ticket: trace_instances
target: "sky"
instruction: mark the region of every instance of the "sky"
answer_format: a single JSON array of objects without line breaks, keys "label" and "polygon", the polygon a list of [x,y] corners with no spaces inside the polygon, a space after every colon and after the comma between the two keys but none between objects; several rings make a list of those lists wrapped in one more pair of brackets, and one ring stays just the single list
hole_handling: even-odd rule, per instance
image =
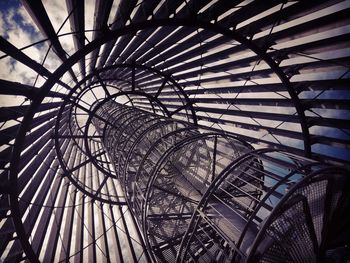
[{"label": "sky", "polygon": [[[0,4],[0,35],[18,48],[22,48],[29,44],[35,43],[46,38],[41,34],[29,15],[19,0],[2,0]],[[16,62],[9,58],[4,58],[0,60],[0,66],[2,69],[0,72],[0,78],[8,80],[20,82],[26,84],[38,86],[43,85],[43,78],[35,83],[36,73],[27,67],[18,62]],[[68,15],[65,1],[56,1],[44,0],[43,4],[49,16],[56,33],[62,34],[71,32],[69,21],[64,22]],[[24,53],[36,61],[42,63],[48,50],[49,46],[46,42],[22,50]],[[51,50],[43,65],[52,72],[62,63]],[[70,55],[75,52],[72,35],[60,37],[60,41],[65,51]],[[93,12],[94,8],[94,1],[90,0],[86,2],[86,12]],[[86,28],[92,29],[93,25],[93,16],[86,16]],[[88,34],[87,34],[87,38],[92,37]]]},{"label": "sky", "polygon": [[[21,51],[34,60],[43,65],[52,72],[61,64],[60,60],[52,50],[49,50],[49,46],[47,42],[41,43],[28,48],[24,47],[45,39],[45,37],[39,30],[19,0],[2,0],[0,3],[0,35],[19,49],[25,48]],[[45,79],[37,75],[37,73],[23,64],[7,56],[0,59],[0,79],[18,82],[32,86],[39,87],[45,82]],[[50,17],[53,26],[57,33],[67,16],[66,1],[56,1],[44,0],[43,4]],[[23,97],[17,96],[0,96],[0,106],[8,106],[17,105],[23,102]],[[68,54],[75,53],[72,35],[60,38],[63,47]],[[60,33],[66,33],[70,32],[69,21],[61,28]],[[92,23],[92,19],[89,15],[90,23]],[[0,57],[5,54],[0,52]],[[45,59],[47,51],[47,58]]]},{"label": "sky", "polygon": [[[0,35],[17,47],[22,48],[27,43],[32,43],[42,39],[43,38],[36,28],[31,22],[29,17],[19,1],[15,0],[16,1],[2,1],[0,5]],[[0,60],[0,65],[1,69],[0,74],[0,78],[28,84],[33,84],[33,78],[35,78],[35,73],[27,67],[22,64],[17,62],[12,59],[7,57]],[[34,47],[27,50],[26,53],[28,55],[33,59],[37,61],[41,58],[41,52],[44,47]]]}]

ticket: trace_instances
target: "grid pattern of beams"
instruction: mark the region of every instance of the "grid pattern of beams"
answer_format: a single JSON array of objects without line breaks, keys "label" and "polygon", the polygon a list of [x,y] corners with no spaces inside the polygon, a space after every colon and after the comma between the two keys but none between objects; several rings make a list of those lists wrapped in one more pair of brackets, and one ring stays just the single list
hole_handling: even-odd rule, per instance
[{"label": "grid pattern of beams", "polygon": [[[183,0],[122,0],[96,1],[91,9],[86,1],[66,0],[63,21],[57,28],[69,24],[70,32],[61,35],[54,28],[54,15],[42,1],[22,0],[23,5],[33,20],[32,25],[41,33],[42,41],[30,43],[13,43],[5,36],[0,36],[0,62],[7,61],[23,65],[33,77],[30,81],[13,71],[14,78],[4,76],[0,81],[0,93],[6,103],[0,110],[0,259],[6,261],[37,260],[108,261],[121,261],[133,255],[140,261],[147,261],[137,229],[131,224],[131,231],[127,223],[132,218],[124,205],[114,206],[96,200],[80,192],[66,175],[57,158],[54,140],[56,120],[61,108],[62,114],[60,132],[60,151],[66,153],[65,159],[73,167],[84,161],[82,126],[94,101],[122,92],[126,104],[140,109],[205,126],[237,136],[258,148],[268,147],[338,165],[348,165],[350,161],[349,80],[350,0],[297,1]],[[28,52],[33,47],[41,47],[44,42],[47,53],[58,59],[59,70],[52,69],[47,61],[31,57]],[[80,178],[102,173],[91,163],[86,161],[86,166],[76,171]],[[68,36],[74,44],[71,54],[67,53],[65,40]],[[91,147],[101,147],[91,138]],[[71,138],[72,126],[78,138]],[[87,16],[94,18],[90,26]],[[39,78],[45,84],[36,84]]]}]

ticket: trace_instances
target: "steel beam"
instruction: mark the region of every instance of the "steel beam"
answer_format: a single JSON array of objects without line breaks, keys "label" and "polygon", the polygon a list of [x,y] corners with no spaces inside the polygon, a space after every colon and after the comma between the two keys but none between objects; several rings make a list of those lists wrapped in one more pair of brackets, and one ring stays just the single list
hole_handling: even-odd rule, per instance
[{"label": "steel beam", "polygon": [[[72,31],[73,32],[75,32],[73,36],[74,43],[76,51],[82,49],[85,45],[85,5],[84,1],[74,0],[66,0],[67,10],[70,15],[69,19]],[[85,77],[86,73],[85,66],[85,57],[79,61],[80,68],[81,74],[82,72],[82,77]]]},{"label": "steel beam", "polygon": [[[48,38],[51,43],[53,49],[57,56],[64,62],[67,58],[67,53],[63,48],[60,42],[46,11],[41,1],[29,0],[21,0],[24,6],[41,32]],[[72,69],[69,69],[68,71],[75,82],[77,82],[77,79]]]}]

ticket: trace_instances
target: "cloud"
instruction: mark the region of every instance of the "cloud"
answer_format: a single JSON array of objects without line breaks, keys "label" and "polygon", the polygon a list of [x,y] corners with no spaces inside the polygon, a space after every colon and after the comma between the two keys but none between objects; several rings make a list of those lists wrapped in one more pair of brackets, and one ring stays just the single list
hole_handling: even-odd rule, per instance
[{"label": "cloud", "polygon": [[[17,8],[12,7],[7,10],[0,11],[0,30],[2,37],[6,38],[9,42],[18,48],[21,48],[41,39],[42,37],[28,19],[28,17],[24,16],[23,7]],[[34,71],[21,63],[20,63],[9,56],[0,60],[0,78],[32,85],[34,82],[36,75]],[[43,57],[43,45],[39,46],[34,46],[23,51],[24,53],[34,60],[40,63]]]},{"label": "cloud", "polygon": [[[43,4],[48,15],[51,21],[53,27],[56,33],[59,31],[59,34],[72,32],[71,31],[71,29],[70,24],[68,19],[65,23],[65,21],[68,15],[68,13],[65,1],[59,1],[43,0]],[[72,35],[69,35],[61,37],[59,39],[65,51],[69,54],[71,54],[75,52],[74,48],[74,44]]]},{"label": "cloud", "polygon": [[1,36],[5,35],[5,30],[4,19],[2,14],[0,10],[0,34]]},{"label": "cloud", "polygon": [[[0,10],[0,30],[1,36],[18,48],[22,48],[30,44],[37,42],[46,38],[40,31],[24,7],[19,1],[14,1],[9,5],[3,6]],[[24,84],[33,85],[37,75],[34,71],[22,64],[8,57],[0,60],[0,68],[1,66],[0,78],[7,80],[16,81]],[[43,4],[50,19],[53,27],[56,32],[60,29],[59,34],[63,34],[71,32],[71,27],[69,19],[67,19],[68,13],[65,1],[57,1],[43,0]],[[48,41],[22,50],[25,54],[40,64],[42,63],[48,50],[50,44]],[[43,65],[52,72],[63,63],[51,49]],[[76,52],[73,40],[73,35],[67,35],[58,38],[64,50],[70,55]],[[95,4],[94,0],[87,0],[85,4],[85,13],[94,14]],[[90,15],[85,17],[85,27],[92,30],[94,16]],[[79,75],[79,68],[76,67],[77,75]],[[87,33],[87,38],[91,37],[91,34]]]},{"label": "cloud", "polygon": [[[18,48],[22,48],[28,45],[39,41],[45,38],[40,32],[23,6],[11,6],[5,10],[0,10],[0,32],[2,37]],[[24,84],[33,85],[37,76],[37,73],[28,67],[8,56],[0,60],[0,78],[2,79],[19,82]],[[22,50],[22,52],[40,64],[42,63],[49,47],[49,43],[45,42]],[[61,62],[51,49],[45,61],[44,66],[51,71],[54,71],[61,63]],[[72,49],[72,45],[67,43],[68,49]],[[39,82],[35,85],[38,86]]]}]

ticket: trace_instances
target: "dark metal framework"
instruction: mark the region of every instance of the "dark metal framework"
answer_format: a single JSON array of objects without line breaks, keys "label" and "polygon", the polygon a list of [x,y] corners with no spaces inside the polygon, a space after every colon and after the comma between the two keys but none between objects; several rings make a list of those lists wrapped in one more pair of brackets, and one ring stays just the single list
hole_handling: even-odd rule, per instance
[{"label": "dark metal framework", "polygon": [[347,225],[347,219],[334,214],[350,206],[347,190],[350,186],[350,181],[346,171],[336,167],[332,167],[287,153],[268,149],[254,151],[250,146],[230,135],[205,129],[123,105],[109,99],[94,105],[92,122],[100,135],[125,193],[128,204],[141,228],[148,248],[154,261],[163,262],[216,262],[281,260],[293,262],[301,258],[307,261],[331,261],[346,244],[347,240],[338,225]]},{"label": "dark metal framework", "polygon": [[[113,101],[161,116],[155,120],[134,119],[139,125],[137,136],[144,136],[157,127],[157,119],[168,128],[175,123],[183,123],[183,134],[194,134],[205,126],[213,132],[248,143],[258,150],[244,154],[229,165],[217,176],[193,211],[192,218],[186,217],[187,230],[181,246],[170,252],[165,252],[172,243],[155,249],[156,257],[161,260],[167,257],[181,261],[191,260],[226,259],[263,261],[281,250],[277,243],[290,244],[293,237],[285,234],[297,224],[284,227],[281,223],[300,214],[300,232],[309,233],[303,243],[313,244],[315,260],[324,259],[323,250],[336,253],[332,249],[349,241],[344,238],[350,236],[348,224],[349,194],[343,193],[344,175],[350,160],[349,84],[349,1],[333,0],[311,1],[142,0],[96,1],[93,14],[89,14],[86,1],[66,0],[66,14],[57,32],[47,3],[31,0],[21,0],[40,32],[42,40],[35,43],[25,43],[23,48],[9,41],[6,35],[0,37],[0,63],[22,64],[29,69],[34,79],[43,79],[43,85],[39,87],[36,81],[18,83],[15,71],[12,78],[0,80],[0,94],[14,103],[0,108],[0,209],[0,259],[6,261],[108,261],[151,261],[145,248],[157,247],[148,232],[144,233],[146,246],[127,204],[128,191],[123,192],[123,184],[128,185],[127,168],[132,163],[123,159],[133,157],[122,155],[123,170],[116,170],[110,157],[121,152],[108,154],[101,138],[109,138],[104,133],[98,134],[93,123],[103,122],[112,130],[113,117],[107,120],[99,115],[95,106]],[[235,183],[235,175],[242,171],[243,180],[254,171],[253,162],[263,177],[261,199],[251,196],[257,203],[254,210],[244,214],[245,222],[235,235],[225,236],[225,224],[211,218],[205,217],[206,213],[215,214],[216,196],[225,196],[226,183]],[[52,73],[46,56],[41,62],[29,57],[26,50],[47,48],[47,57],[57,57],[60,65]],[[151,226],[146,219],[149,207],[143,210],[140,228],[147,231]],[[74,51],[68,54],[62,41],[68,37],[74,41]],[[295,244],[287,250],[309,253],[309,246],[299,247]],[[298,156],[305,156],[324,163],[340,165],[344,168],[333,168]],[[194,142],[180,146],[166,150],[179,153]],[[216,140],[214,135],[197,139],[197,143]],[[61,28],[69,23],[71,31],[61,34]],[[93,25],[88,25],[87,16],[94,16]],[[271,242],[271,235],[277,231],[280,235]],[[250,236],[258,234],[253,244]],[[228,192],[236,193],[232,187]]]},{"label": "dark metal framework", "polygon": [[[162,117],[108,100],[104,103],[95,105],[95,109],[97,117],[92,120],[98,134],[102,134],[103,143],[124,189],[129,205],[140,225],[149,251],[152,251],[154,261],[171,262],[175,261],[180,243],[198,203],[225,165],[232,162],[239,156],[252,150],[250,146],[229,135],[204,129],[182,122]],[[264,176],[260,175],[247,180],[246,191],[258,197],[262,194],[261,184]],[[238,202],[245,203],[246,198],[243,193],[233,194]],[[243,210],[253,209],[257,202],[249,200]],[[108,119],[108,123],[102,121]]]}]

